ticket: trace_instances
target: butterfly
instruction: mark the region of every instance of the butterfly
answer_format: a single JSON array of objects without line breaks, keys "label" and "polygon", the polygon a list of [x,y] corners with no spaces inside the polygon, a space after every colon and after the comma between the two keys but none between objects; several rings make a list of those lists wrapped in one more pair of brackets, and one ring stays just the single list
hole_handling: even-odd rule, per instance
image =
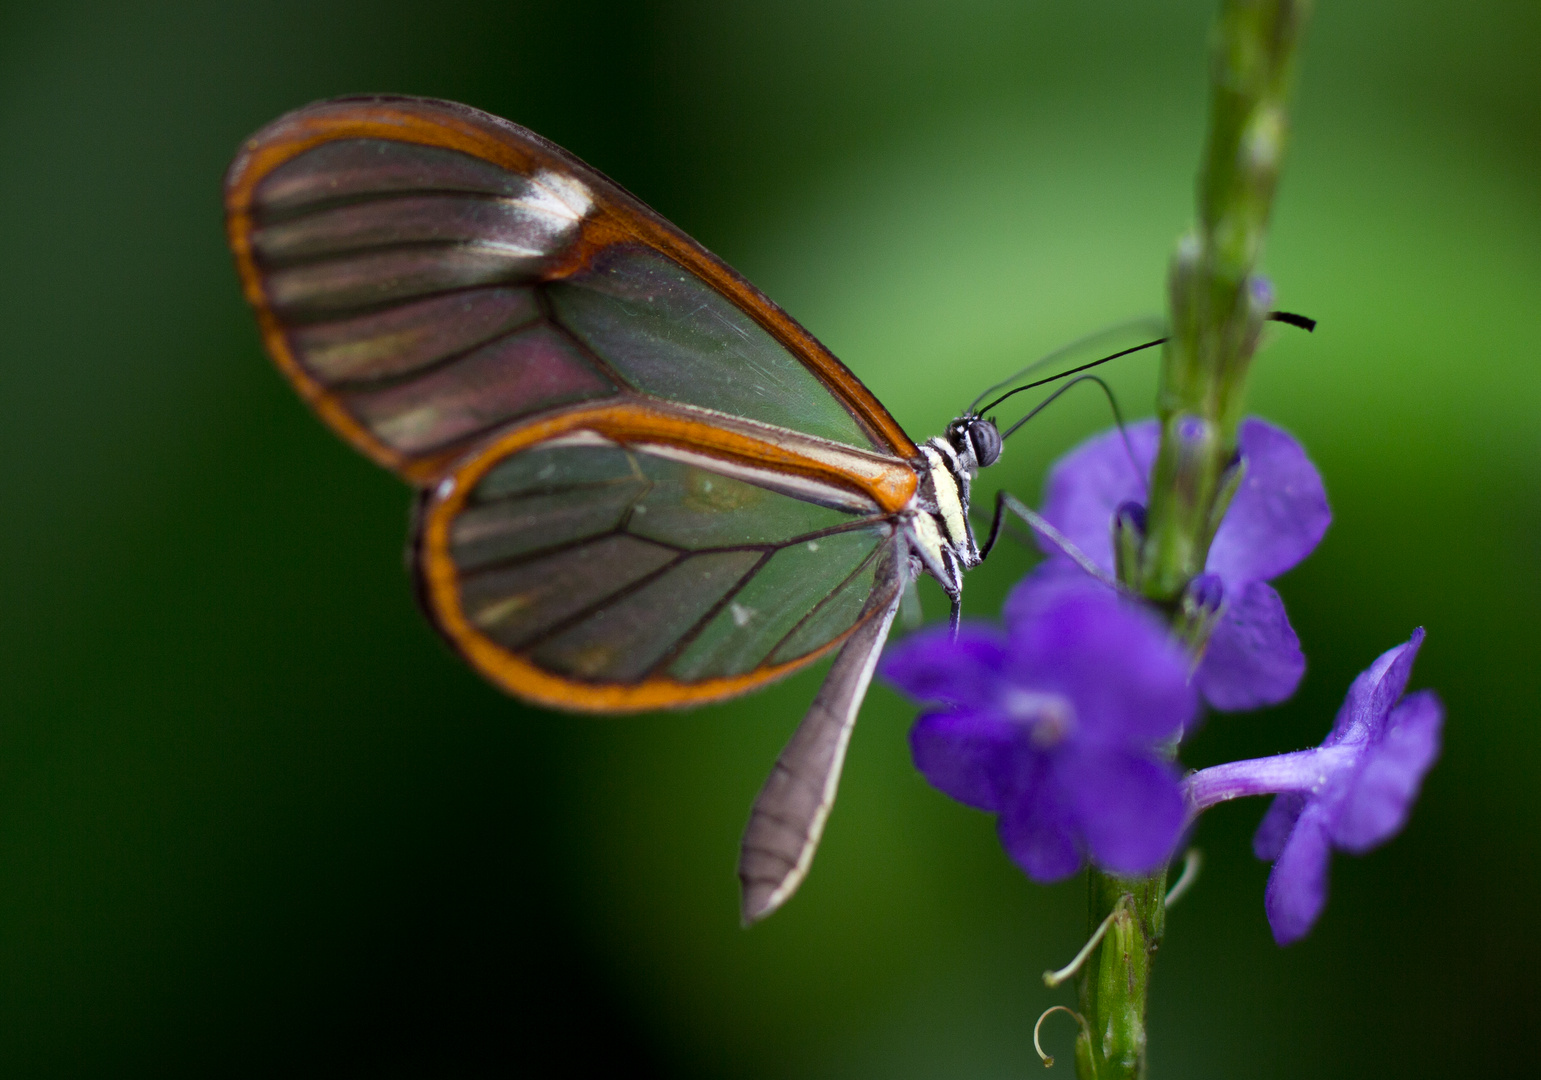
[{"label": "butterfly", "polygon": [[853,724],[906,587],[929,573],[958,607],[963,572],[983,559],[969,520],[970,480],[1002,452],[999,429],[972,410],[918,446],[843,363],[735,271],[602,174],[527,129],[461,104],[413,97],[369,95],[313,103],[279,118],[244,143],[225,177],[226,232],[270,357],[317,414],[358,450],[419,488],[407,553],[421,607],[449,644],[489,681],[523,700],[558,709],[611,713],[703,704],[748,692],[834,653],[832,669],[752,807],[738,866],[745,924],[774,912],[804,880],[830,811]]}]

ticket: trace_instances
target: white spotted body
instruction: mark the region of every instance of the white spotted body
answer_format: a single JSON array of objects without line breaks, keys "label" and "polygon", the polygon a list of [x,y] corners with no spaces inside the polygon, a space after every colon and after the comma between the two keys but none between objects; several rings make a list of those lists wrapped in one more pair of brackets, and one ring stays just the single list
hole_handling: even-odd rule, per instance
[{"label": "white spotted body", "polygon": [[912,568],[915,576],[923,570],[936,578],[956,606],[961,593],[963,572],[981,563],[982,557],[968,517],[971,482],[980,465],[968,440],[959,440],[961,446],[940,435],[920,446],[920,485],[905,512],[905,532],[915,564]]}]

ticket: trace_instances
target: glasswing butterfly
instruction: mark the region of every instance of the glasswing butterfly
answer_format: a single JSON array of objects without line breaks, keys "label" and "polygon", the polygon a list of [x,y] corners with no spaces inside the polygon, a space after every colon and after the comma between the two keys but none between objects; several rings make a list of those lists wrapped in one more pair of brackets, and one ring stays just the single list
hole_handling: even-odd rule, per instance
[{"label": "glasswing butterfly", "polygon": [[507,692],[554,709],[620,712],[699,704],[745,693],[835,652],[834,666],[754,804],[738,864],[746,923],[772,913],[803,881],[831,806],[850,733],[905,587],[923,573],[934,575],[957,607],[963,571],[983,558],[968,521],[970,477],[1002,453],[998,429],[971,411],[918,447],[858,379],[812,336],[728,266],[596,170],[531,131],[461,104],[418,98],[370,95],[315,103],[283,116],[246,141],[226,176],[227,231],[241,279],[271,357],[313,409],[356,448],[419,488],[408,556],[422,606],[438,630],[475,669]]}]

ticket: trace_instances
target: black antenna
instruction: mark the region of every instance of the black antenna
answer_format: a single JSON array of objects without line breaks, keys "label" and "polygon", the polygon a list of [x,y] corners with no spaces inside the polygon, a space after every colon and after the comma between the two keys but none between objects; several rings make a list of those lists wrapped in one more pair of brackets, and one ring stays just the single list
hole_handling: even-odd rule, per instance
[{"label": "black antenna", "polygon": [[1317,320],[1300,314],[1276,310],[1269,313],[1268,320],[1284,323],[1312,333],[1317,325]]},{"label": "black antenna", "polygon": [[[983,415],[1017,393],[1042,386],[1079,373],[1121,357],[1166,343],[1170,338],[1162,337],[1109,355],[1094,361],[1024,385],[1008,391],[982,407],[977,407],[978,397],[967,411],[968,415]],[[1316,328],[1317,320],[1299,314],[1275,310],[1266,315],[1267,320],[1280,322],[1311,332]],[[1043,361],[1039,361],[1025,369],[1019,375],[1041,365]],[[1065,350],[1061,350],[1050,357],[1061,355]],[[1020,422],[1009,430],[1015,431]]]},{"label": "black antenna", "polygon": [[1027,423],[1061,396],[1078,384],[1089,381],[1096,382],[1104,393],[1108,401],[1127,456],[1136,474],[1144,485],[1144,470],[1135,455],[1127,431],[1125,422],[1115,394],[1103,379],[1095,375],[1081,375],[1053,392],[1024,416],[1002,433],[1003,440]]},{"label": "black antenna", "polygon": [[1072,341],[1042,356],[1006,378],[986,388],[970,404],[965,411],[966,416],[979,414],[978,403],[1003,388],[1010,386],[1018,380],[1063,358],[1113,336],[1143,330],[1147,333],[1161,333],[1165,326],[1165,320],[1151,315],[1115,324]]},{"label": "black antenna", "polygon": [[1066,377],[1079,373],[1121,357],[1165,343],[1169,338],[1163,337],[1120,351],[1091,362],[1022,386],[1009,391],[983,407],[973,411],[977,414],[983,414],[995,408],[1015,394],[1054,382]]},{"label": "black antenna", "polygon": [[1122,430],[1124,422],[1114,393],[1103,379],[1095,375],[1081,375],[1055,390],[1025,415],[1000,434],[1004,439],[1023,426],[1060,397],[1079,384],[1086,382],[1095,382],[1100,386],[1108,400],[1118,426]]}]

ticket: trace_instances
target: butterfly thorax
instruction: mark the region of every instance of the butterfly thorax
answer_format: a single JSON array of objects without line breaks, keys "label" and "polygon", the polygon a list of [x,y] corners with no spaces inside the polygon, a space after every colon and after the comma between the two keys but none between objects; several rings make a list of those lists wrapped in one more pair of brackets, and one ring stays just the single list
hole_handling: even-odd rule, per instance
[{"label": "butterfly thorax", "polygon": [[950,597],[956,598],[961,591],[963,572],[981,563],[982,557],[969,520],[971,480],[979,468],[995,463],[1001,453],[1001,438],[993,423],[981,417],[966,415],[950,424],[945,435],[932,438],[920,446],[921,479],[908,523],[908,538],[917,566],[936,577]]}]

